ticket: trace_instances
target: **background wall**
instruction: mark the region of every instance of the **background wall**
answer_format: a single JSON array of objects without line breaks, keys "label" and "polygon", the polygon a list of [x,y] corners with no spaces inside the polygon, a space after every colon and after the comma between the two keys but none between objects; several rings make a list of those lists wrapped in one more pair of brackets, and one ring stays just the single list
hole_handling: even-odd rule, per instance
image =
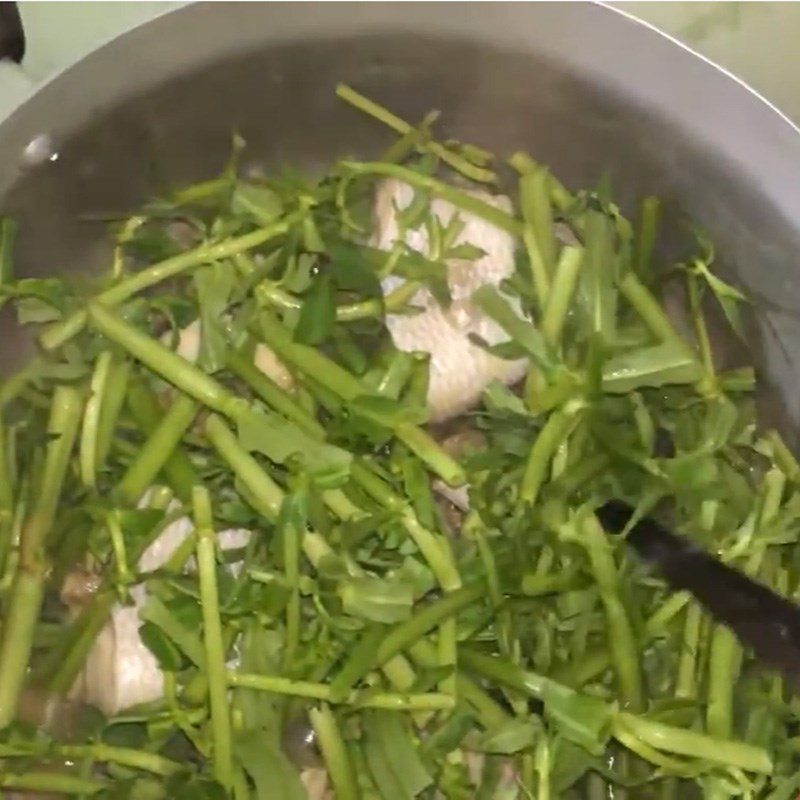
[{"label": "background wall", "polygon": [[[800,3],[762,2],[627,2],[614,5],[659,27],[740,76],[800,123],[800,48],[796,47],[800,36]],[[98,45],[133,25],[181,4],[177,2],[25,2],[18,3],[27,38],[27,53],[21,68],[0,62],[0,114],[11,108],[36,84]]]}]

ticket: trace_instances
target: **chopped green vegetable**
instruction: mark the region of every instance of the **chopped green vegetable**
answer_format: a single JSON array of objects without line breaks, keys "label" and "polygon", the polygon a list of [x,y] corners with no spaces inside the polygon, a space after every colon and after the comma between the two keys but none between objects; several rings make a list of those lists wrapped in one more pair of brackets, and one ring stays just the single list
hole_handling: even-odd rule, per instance
[{"label": "chopped green vegetable", "polygon": [[[800,588],[800,466],[782,437],[757,425],[753,368],[720,369],[714,360],[717,335],[742,335],[745,296],[714,273],[714,250],[703,236],[680,264],[663,263],[657,198],[644,198],[634,225],[612,201],[608,186],[573,192],[524,152],[508,159],[520,180],[498,204],[483,199],[502,182],[489,152],[473,145],[433,138],[434,113],[415,126],[343,84],[338,97],[400,136],[377,162],[339,161],[320,179],[274,170],[257,181],[237,176],[240,141],[224,174],[149,204],[113,231],[114,258],[94,289],[57,278],[20,278],[11,267],[16,224],[0,220],[0,299],[23,324],[42,325],[40,355],[0,386],[0,785],[3,789],[99,798],[301,799],[307,782],[321,777],[339,800],[480,800],[737,797],[791,800],[798,789],[796,711],[782,678],[759,668],[727,628],[714,623],[687,593],[672,594],[601,527],[593,509],[613,497],[633,505],[638,516],[668,512],[676,530],[787,596]],[[392,337],[395,316],[412,324],[423,294],[451,321],[480,320],[470,341],[481,362],[513,361],[528,370],[521,387],[487,379],[476,407],[440,426],[427,398],[436,370],[455,369],[459,393],[474,365],[449,365]],[[89,698],[107,680],[117,700],[89,737],[70,738],[50,718],[69,692]],[[505,280],[474,285],[466,297],[452,283],[454,264],[473,280],[491,256],[490,242],[468,240],[475,219],[514,245]],[[372,235],[374,190],[387,178],[410,185],[410,203],[392,211],[402,239],[378,250]],[[132,707],[124,695],[122,673],[158,683],[148,701]],[[47,701],[49,725],[31,728],[29,705],[39,692]],[[675,286],[688,297],[685,326],[667,306]],[[439,200],[456,207],[452,217],[439,216]]]}]

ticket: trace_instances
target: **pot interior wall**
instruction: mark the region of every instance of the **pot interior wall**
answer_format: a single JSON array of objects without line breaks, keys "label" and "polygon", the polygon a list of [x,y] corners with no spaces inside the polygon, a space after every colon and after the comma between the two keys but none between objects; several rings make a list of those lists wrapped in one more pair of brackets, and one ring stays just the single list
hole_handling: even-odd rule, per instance
[{"label": "pot interior wall", "polygon": [[[52,142],[59,157],[21,170],[3,197],[2,209],[21,223],[17,261],[21,273],[38,276],[67,271],[88,271],[102,268],[110,260],[105,218],[126,214],[148,197],[171,186],[213,175],[229,156],[232,131],[237,131],[247,140],[246,168],[273,169],[282,164],[316,171],[339,155],[370,158],[390,139],[385,129],[335,99],[335,83],[346,81],[409,120],[417,120],[431,107],[442,110],[442,132],[507,154],[522,148],[550,167],[569,187],[591,186],[607,173],[626,211],[632,211],[638,198],[654,192],[667,200],[669,236],[663,246],[679,253],[689,240],[681,220],[687,214],[698,220],[716,240],[727,271],[752,292],[757,300],[752,322],[752,339],[769,391],[770,412],[789,425],[799,418],[798,369],[792,353],[800,348],[800,291],[793,262],[800,247],[796,231],[731,165],[691,139],[669,117],[669,98],[655,98],[647,108],[633,106],[586,74],[575,74],[552,58],[463,39],[403,33],[358,35],[348,39],[286,42],[229,55],[142,90],[121,85],[113,102],[99,105],[90,118],[78,120]],[[1,325],[0,369],[7,372],[29,351],[7,313]],[[0,129],[0,163],[20,156],[3,149]]]}]

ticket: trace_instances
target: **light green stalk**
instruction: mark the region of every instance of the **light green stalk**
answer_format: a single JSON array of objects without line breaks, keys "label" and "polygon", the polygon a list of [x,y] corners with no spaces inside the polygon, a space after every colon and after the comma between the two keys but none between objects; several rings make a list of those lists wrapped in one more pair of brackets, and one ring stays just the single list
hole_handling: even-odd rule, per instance
[{"label": "light green stalk", "polygon": [[231,724],[227,691],[226,661],[219,607],[215,553],[216,539],[208,490],[203,487],[197,487],[194,492],[193,499],[197,544],[196,550],[201,607],[203,620],[203,637],[208,685],[213,747],[212,756],[215,777],[218,783],[227,788],[233,783]]},{"label": "light green stalk", "polygon": [[[204,244],[141,270],[97,295],[96,302],[110,308],[120,304],[139,292],[194,268],[239,254],[255,248],[283,234],[299,219],[299,215],[289,215],[278,221],[255,231],[221,242]],[[45,350],[55,350],[80,332],[87,323],[87,310],[81,310],[47,328],[38,339]]]},{"label": "light green stalk", "polygon": [[20,535],[19,558],[17,569],[7,602],[0,643],[0,729],[6,728],[14,719],[32,648],[34,631],[41,607],[45,569],[43,548],[54,522],[69,461],[76,438],[83,397],[78,389],[68,386],[58,386],[54,392],[47,432],[52,437],[47,447],[41,478]]}]

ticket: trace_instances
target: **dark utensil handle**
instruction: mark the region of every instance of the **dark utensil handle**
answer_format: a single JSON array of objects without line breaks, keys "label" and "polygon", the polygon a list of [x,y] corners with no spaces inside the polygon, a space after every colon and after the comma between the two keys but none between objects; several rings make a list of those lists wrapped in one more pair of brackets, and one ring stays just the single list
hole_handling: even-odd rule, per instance
[{"label": "dark utensil handle", "polygon": [[24,31],[17,3],[6,1],[0,3],[0,59],[7,59],[20,64],[25,54],[26,43]]}]

